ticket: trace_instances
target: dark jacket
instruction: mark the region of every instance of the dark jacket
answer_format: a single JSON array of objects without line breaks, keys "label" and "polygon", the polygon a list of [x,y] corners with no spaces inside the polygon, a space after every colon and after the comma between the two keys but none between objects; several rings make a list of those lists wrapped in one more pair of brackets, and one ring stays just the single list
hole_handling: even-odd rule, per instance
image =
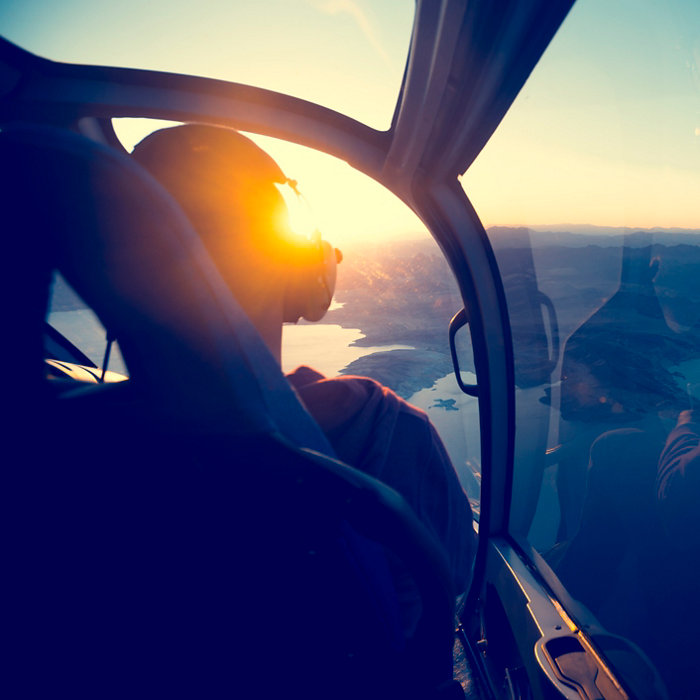
[{"label": "dark jacket", "polygon": [[313,369],[302,366],[287,376],[308,410],[327,436],[338,457],[343,461],[389,485],[401,494],[445,550],[457,593],[468,589],[471,578],[476,542],[470,505],[439,436],[425,413],[402,399],[389,389],[367,377],[344,376],[328,379]]}]

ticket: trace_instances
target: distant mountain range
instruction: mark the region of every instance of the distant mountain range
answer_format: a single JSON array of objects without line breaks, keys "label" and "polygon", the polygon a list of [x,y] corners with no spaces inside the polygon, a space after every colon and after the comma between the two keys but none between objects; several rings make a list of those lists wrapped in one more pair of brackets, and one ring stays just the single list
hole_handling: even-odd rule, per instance
[{"label": "distant mountain range", "polygon": [[523,232],[528,231],[532,246],[537,247],[548,245],[560,245],[568,247],[582,247],[590,245],[605,246],[620,246],[624,242],[626,246],[641,247],[652,244],[675,245],[687,244],[692,245],[700,245],[700,229],[666,228],[657,227],[648,229],[621,227],[606,227],[587,225],[548,225],[528,227],[488,227],[487,232],[494,243],[504,247],[522,238]]},{"label": "distant mountain range", "polygon": [[[629,410],[640,410],[640,399],[654,405],[678,403],[675,384],[667,366],[700,357],[698,333],[679,330],[700,325],[700,230],[666,229],[636,229],[583,226],[570,227],[574,230],[561,230],[557,227],[493,227],[488,230],[503,280],[509,310],[515,353],[516,386],[525,387],[546,383],[557,365],[556,347],[564,353],[566,340],[595,315],[594,333],[580,331],[576,337],[577,360],[593,367],[612,367],[604,384],[615,387]],[[345,306],[329,313],[327,320],[347,327],[360,328],[365,335],[356,345],[404,344],[416,349],[364,357],[349,371],[366,373],[407,394],[448,373],[451,365],[447,344],[447,328],[451,317],[462,305],[453,277],[434,241],[426,236],[422,241],[410,240],[371,244],[349,252],[339,271],[337,297]],[[552,344],[552,319],[544,306],[551,301],[558,321],[558,332]],[[652,382],[654,390],[636,391],[636,381]],[[472,369],[471,356],[464,357],[465,369]],[[410,376],[410,386],[401,384],[403,376]]]}]

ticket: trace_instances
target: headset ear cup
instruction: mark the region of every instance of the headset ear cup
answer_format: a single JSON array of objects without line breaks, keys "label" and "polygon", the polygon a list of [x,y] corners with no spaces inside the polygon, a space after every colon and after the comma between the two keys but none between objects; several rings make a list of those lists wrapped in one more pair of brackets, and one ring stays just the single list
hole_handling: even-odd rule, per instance
[{"label": "headset ear cup", "polygon": [[318,244],[319,259],[310,272],[307,282],[307,290],[302,315],[307,321],[316,321],[321,320],[330,306],[336,286],[337,270],[337,259],[335,250],[326,240],[320,240]]},{"label": "headset ear cup", "polygon": [[290,276],[288,280],[285,293],[283,313],[283,322],[297,323],[300,318],[304,315],[304,300],[305,296],[304,289],[305,286],[304,281],[305,274],[300,270],[295,270]]},{"label": "headset ear cup", "polygon": [[283,321],[296,323],[302,317],[309,321],[318,321],[324,316],[331,303],[336,284],[338,253],[327,241],[321,240],[310,249],[308,263],[291,274],[285,295]]}]

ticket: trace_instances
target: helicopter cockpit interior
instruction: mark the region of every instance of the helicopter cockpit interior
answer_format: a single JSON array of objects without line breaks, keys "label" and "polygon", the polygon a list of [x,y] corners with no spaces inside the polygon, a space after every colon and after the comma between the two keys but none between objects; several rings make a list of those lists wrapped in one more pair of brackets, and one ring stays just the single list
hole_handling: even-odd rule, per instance
[{"label": "helicopter cockpit interior", "polygon": [[[5,255],[7,429],[11,664],[25,695],[69,693],[75,696],[146,694],[399,698],[693,698],[700,602],[695,583],[700,567],[697,507],[700,454],[700,208],[700,8],[690,0],[633,3],[598,0],[524,0],[516,2],[272,0],[268,3],[92,3],[76,0],[51,6],[34,0],[0,6],[0,141],[6,238]],[[204,124],[245,133],[294,180],[294,193],[283,193],[295,232],[316,232],[342,251],[332,303],[321,321],[285,324],[279,364],[225,281],[219,264],[179,202],[132,155],[135,145],[154,131],[180,124]],[[466,591],[454,590],[445,549],[412,506],[389,485],[339,460],[330,439],[286,377],[302,364],[328,377],[368,376],[426,415],[455,471],[478,543]],[[397,566],[419,598],[417,622],[406,631]]]}]

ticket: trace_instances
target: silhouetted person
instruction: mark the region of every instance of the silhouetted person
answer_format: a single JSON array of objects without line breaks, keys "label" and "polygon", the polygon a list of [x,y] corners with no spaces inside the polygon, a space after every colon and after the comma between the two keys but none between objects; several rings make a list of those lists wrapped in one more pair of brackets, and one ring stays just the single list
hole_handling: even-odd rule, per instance
[{"label": "silhouetted person", "polygon": [[676,426],[668,437],[660,460],[656,483],[657,489],[658,506],[664,530],[673,548],[696,556],[700,551],[700,416],[697,411],[683,411],[680,415]]},{"label": "silhouetted person", "polygon": [[[179,202],[235,296],[279,363],[283,321],[320,320],[329,306],[334,289],[337,253],[326,241],[301,239],[290,230],[287,209],[278,187],[293,186],[274,160],[253,142],[235,131],[202,125],[186,125],[154,132],[134,148],[133,157],[156,177]],[[300,367],[288,377],[312,416],[317,420],[340,459],[390,485],[401,493],[445,550],[458,594],[469,585],[475,548],[471,509],[442,443],[427,415],[372,379],[347,376],[327,379],[308,367]]]}]

